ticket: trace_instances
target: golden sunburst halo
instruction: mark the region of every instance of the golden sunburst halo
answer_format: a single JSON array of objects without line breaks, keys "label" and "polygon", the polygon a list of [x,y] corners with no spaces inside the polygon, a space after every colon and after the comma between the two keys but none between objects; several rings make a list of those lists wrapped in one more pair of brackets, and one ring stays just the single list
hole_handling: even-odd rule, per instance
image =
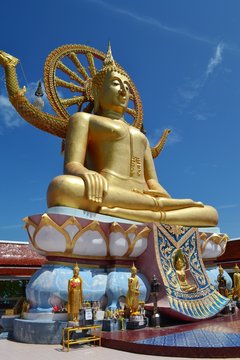
[{"label": "golden sunburst halo", "polygon": [[[44,67],[44,83],[47,96],[50,103],[54,110],[61,118],[68,119],[74,112],[81,111],[91,112],[93,108],[93,104],[94,100],[91,91],[91,85],[93,76],[101,69],[103,62],[107,54],[88,46],[79,44],[70,44],[61,46],[52,51],[47,58]],[[133,119],[132,125],[141,130],[143,117],[142,104],[139,94],[131,78],[128,76],[130,80],[130,99],[129,106],[126,111]],[[125,71],[120,65],[116,63],[118,68]]]}]

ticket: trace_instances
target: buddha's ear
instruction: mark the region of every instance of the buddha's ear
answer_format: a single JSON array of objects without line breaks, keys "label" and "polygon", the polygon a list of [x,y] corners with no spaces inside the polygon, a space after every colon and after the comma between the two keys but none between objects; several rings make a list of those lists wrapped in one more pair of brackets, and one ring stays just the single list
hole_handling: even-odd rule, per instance
[{"label": "buddha's ear", "polygon": [[94,100],[94,113],[96,114],[98,112],[99,106],[99,89],[98,89],[95,87],[92,88],[92,93]]}]

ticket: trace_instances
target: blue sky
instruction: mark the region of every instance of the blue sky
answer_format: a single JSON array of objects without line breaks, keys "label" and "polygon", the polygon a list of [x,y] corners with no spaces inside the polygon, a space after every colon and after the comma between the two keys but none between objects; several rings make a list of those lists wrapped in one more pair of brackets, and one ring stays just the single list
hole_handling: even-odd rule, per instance
[{"label": "blue sky", "polygon": [[[37,81],[42,79],[45,59],[52,50],[63,44],[86,44],[105,52],[110,39],[114,57],[126,70],[133,80],[141,96],[144,112],[144,127],[153,146],[165,128],[173,129],[164,151],[155,161],[160,182],[174,198],[191,198],[214,206],[218,209],[220,230],[233,238],[240,236],[240,199],[239,182],[240,168],[238,147],[240,130],[240,35],[239,31],[240,13],[240,2],[236,0],[198,0],[148,0],[92,0],[50,1],[42,0],[38,2],[13,0],[1,3],[0,48],[20,59],[22,63],[18,67],[18,77],[21,86],[26,85],[28,97],[33,97]],[[51,179],[62,172],[63,159],[60,154],[61,139],[36,129],[21,119],[8,103],[4,80],[4,71],[0,67],[0,143],[1,165],[0,187],[1,191],[0,224],[0,240],[27,240],[27,236],[21,219],[28,215],[43,213],[46,209],[46,190]],[[50,112],[46,99],[44,111]]]}]

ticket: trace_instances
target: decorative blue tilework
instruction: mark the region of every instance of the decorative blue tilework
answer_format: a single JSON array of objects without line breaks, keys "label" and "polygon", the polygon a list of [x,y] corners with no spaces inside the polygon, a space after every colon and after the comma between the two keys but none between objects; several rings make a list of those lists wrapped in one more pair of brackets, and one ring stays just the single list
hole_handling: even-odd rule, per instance
[{"label": "decorative blue tilework", "polygon": [[135,343],[142,344],[158,346],[195,347],[202,348],[210,348],[233,347],[240,347],[240,333],[229,333],[213,332],[199,329],[195,330],[161,336],[146,339],[138,341]]},{"label": "decorative blue tilework", "polygon": [[[199,234],[197,229],[181,226],[179,227],[166,224],[156,224],[157,231],[154,238],[156,245],[156,255],[159,260],[159,267],[169,302],[170,308],[179,313],[188,317],[199,320],[213,317],[223,309],[230,300],[218,293],[207,277],[201,254],[199,251]],[[177,274],[174,267],[174,257],[177,251],[181,251],[182,255],[186,262],[186,277],[190,284],[197,285],[197,291],[183,291]]]}]

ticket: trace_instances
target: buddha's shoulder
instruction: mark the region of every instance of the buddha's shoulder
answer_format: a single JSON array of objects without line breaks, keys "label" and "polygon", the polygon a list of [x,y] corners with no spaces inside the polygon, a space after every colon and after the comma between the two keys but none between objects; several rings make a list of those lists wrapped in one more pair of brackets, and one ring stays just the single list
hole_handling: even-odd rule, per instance
[{"label": "buddha's shoulder", "polygon": [[85,121],[86,122],[90,121],[92,114],[87,113],[83,112],[78,112],[74,114],[70,117],[69,121],[70,123],[83,122]]},{"label": "buddha's shoulder", "polygon": [[100,122],[102,123],[107,122],[105,123],[112,122],[111,119],[101,116],[89,113],[83,112],[78,112],[76,113],[70,117],[69,122],[72,123],[96,123]]}]

